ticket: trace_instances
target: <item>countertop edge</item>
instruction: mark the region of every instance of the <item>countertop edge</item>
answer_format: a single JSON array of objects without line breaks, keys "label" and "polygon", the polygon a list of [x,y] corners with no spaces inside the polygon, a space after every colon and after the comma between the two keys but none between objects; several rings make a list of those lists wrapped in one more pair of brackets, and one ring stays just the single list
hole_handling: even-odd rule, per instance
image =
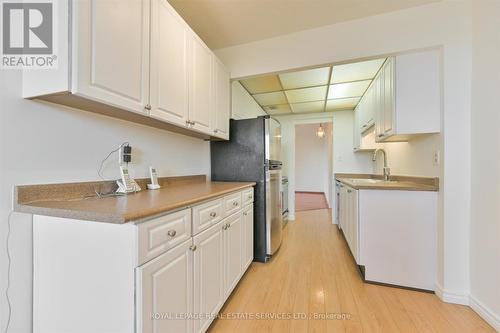
[{"label": "countertop edge", "polygon": [[[246,188],[254,187],[257,184],[254,182],[247,182],[249,183],[239,185],[232,188],[223,190],[205,195],[173,205],[165,206],[160,206],[156,209],[150,210],[146,213],[141,211],[131,214],[108,214],[89,211],[73,210],[49,207],[37,206],[29,204],[20,204],[16,201],[14,204],[14,211],[16,212],[36,215],[87,221],[103,223],[119,224],[132,223],[141,223],[147,220],[198,204],[230,193],[239,191]],[[38,202],[44,202],[42,200]]]},{"label": "countertop edge", "polygon": [[438,192],[439,188],[435,186],[415,183],[416,186],[403,185],[393,186],[387,186],[374,184],[372,185],[364,185],[354,184],[347,179],[349,178],[343,177],[335,177],[335,179],[345,185],[357,190],[381,190],[398,191],[396,190],[405,191],[415,191],[434,192]]}]

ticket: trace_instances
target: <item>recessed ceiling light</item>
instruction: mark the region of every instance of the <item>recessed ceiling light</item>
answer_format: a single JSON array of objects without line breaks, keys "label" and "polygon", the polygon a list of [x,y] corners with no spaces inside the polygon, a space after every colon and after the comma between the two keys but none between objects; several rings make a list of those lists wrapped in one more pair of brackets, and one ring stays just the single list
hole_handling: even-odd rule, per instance
[{"label": "recessed ceiling light", "polygon": [[321,86],[317,87],[299,89],[289,90],[285,91],[289,103],[299,103],[317,101],[326,99],[327,86]]},{"label": "recessed ceiling light", "polygon": [[331,85],[329,91],[328,95],[328,99],[346,98],[351,97],[359,97],[363,95],[370,84],[372,80],[366,80],[362,81],[352,82],[347,83],[343,83]]},{"label": "recessed ceiling light", "polygon": [[279,75],[284,90],[308,87],[327,85],[329,82],[330,67],[322,67],[308,70],[304,70],[295,72],[284,73]]},{"label": "recessed ceiling light", "polygon": [[284,93],[281,91],[277,92],[267,93],[253,95],[253,96],[258,103],[259,105],[264,106],[286,104],[288,103]]},{"label": "recessed ceiling light", "polygon": [[385,58],[372,60],[360,62],[341,65],[333,66],[331,78],[331,84],[338,83],[356,81],[368,79],[373,79],[381,67],[385,60]]}]

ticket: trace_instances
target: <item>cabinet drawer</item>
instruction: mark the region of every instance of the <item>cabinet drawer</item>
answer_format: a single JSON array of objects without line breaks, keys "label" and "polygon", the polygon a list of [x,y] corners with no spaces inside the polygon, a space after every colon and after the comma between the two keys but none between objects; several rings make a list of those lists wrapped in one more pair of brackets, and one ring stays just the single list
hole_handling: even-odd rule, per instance
[{"label": "cabinet drawer", "polygon": [[242,194],[243,206],[253,203],[254,199],[254,191],[253,187],[243,191]]},{"label": "cabinet drawer", "polygon": [[138,260],[140,265],[148,261],[165,252],[169,249],[187,240],[191,237],[191,209],[185,209],[181,211],[156,218],[138,225]]},{"label": "cabinet drawer", "polygon": [[195,235],[200,232],[206,229],[215,224],[221,220],[224,212],[223,205],[223,201],[222,197],[221,199],[213,200],[197,206],[193,207],[192,211],[193,217],[192,234]]},{"label": "cabinet drawer", "polygon": [[226,217],[240,210],[242,206],[242,192],[238,192],[238,193],[231,194],[224,197],[224,217]]}]

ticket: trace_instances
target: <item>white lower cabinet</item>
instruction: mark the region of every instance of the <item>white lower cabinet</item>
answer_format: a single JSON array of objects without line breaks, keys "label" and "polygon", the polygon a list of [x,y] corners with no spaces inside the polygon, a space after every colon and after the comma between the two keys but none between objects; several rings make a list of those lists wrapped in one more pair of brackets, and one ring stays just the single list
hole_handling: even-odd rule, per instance
[{"label": "white lower cabinet", "polygon": [[357,190],[342,184],[340,194],[340,202],[339,223],[351,252],[357,264],[364,267],[364,278],[369,281],[427,290],[434,290],[436,274],[437,233],[437,192],[429,191],[383,190]]},{"label": "white lower cabinet", "polygon": [[191,240],[189,240],[136,269],[137,320],[137,331],[158,333],[169,332],[192,332],[192,321],[187,319],[180,319],[184,316],[193,312],[193,282]]},{"label": "white lower cabinet", "polygon": [[[118,224],[86,221],[35,215],[33,219],[33,332],[51,332],[80,333],[92,332],[149,333],[201,333],[206,331],[222,306],[245,272],[253,258],[253,199],[253,192],[248,188],[145,221]],[[243,206],[240,201],[244,193],[247,198]]]},{"label": "white lower cabinet", "polygon": [[[243,225],[242,230],[243,234],[242,239],[243,243],[242,260],[243,270],[246,270],[253,260],[254,248],[253,240],[254,228],[254,208],[252,204],[248,206],[243,210]],[[252,195],[253,197],[253,190]]]},{"label": "white lower cabinet", "polygon": [[194,275],[194,314],[200,314],[200,317],[194,319],[194,332],[205,332],[220,309],[224,301],[224,265],[223,236],[222,223],[219,223],[197,235],[193,239],[194,267],[193,271]]},{"label": "white lower cabinet", "polygon": [[224,289],[226,298],[230,294],[238,282],[242,272],[242,214],[239,212],[227,218],[223,226],[224,234],[223,238],[224,240]]}]

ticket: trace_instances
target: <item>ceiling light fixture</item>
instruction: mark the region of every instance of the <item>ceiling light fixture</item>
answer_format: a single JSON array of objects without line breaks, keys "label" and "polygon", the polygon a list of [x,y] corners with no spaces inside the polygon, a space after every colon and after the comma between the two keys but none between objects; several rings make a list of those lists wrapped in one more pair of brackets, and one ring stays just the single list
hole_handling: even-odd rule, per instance
[{"label": "ceiling light fixture", "polygon": [[316,132],[316,135],[320,138],[324,138],[325,134],[325,132],[322,126],[322,124],[320,124]]}]

